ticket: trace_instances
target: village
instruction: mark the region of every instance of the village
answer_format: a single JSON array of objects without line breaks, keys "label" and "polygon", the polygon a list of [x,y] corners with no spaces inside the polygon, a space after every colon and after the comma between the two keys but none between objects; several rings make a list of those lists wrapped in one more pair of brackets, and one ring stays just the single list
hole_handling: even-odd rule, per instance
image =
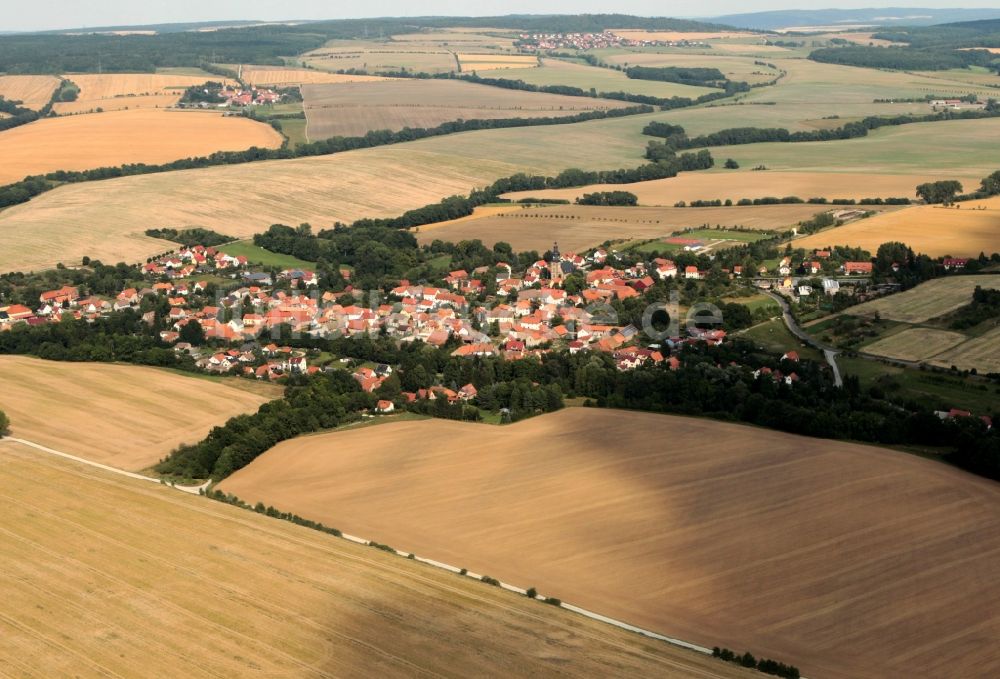
[{"label": "village", "polygon": [[[160,310],[159,340],[180,355],[189,356],[196,368],[208,373],[238,375],[273,382],[294,375],[349,368],[365,392],[374,392],[391,373],[391,366],[369,366],[343,359],[314,362],[317,352],[287,346],[288,338],[391,337],[400,342],[420,341],[432,347],[447,348],[454,357],[501,357],[512,362],[561,349],[573,354],[589,351],[609,353],[620,371],[663,362],[671,369],[679,368],[678,348],[691,343],[721,344],[728,335],[719,325],[680,330],[658,343],[650,344],[636,325],[619,323],[611,303],[641,298],[660,281],[693,282],[720,275],[731,285],[777,290],[793,301],[814,293],[807,280],[826,271],[866,280],[872,273],[871,261],[832,263],[830,251],[815,251],[810,258],[796,264],[786,255],[772,271],[760,266],[755,277],[741,265],[711,271],[663,258],[610,265],[621,260],[616,251],[600,247],[586,254],[562,253],[556,243],[550,252],[520,272],[506,261],[471,271],[451,270],[435,285],[404,280],[385,292],[355,290],[350,284],[350,271],[341,271],[348,284],[343,291],[321,291],[316,272],[299,269],[268,271],[250,264],[246,257],[225,254],[225,247],[188,246],[149,261],[140,268],[147,284],[128,287],[113,297],[88,295],[76,287],[66,286],[41,293],[36,309],[17,304],[0,308],[0,332],[22,323],[31,326],[74,319],[91,321],[131,309],[152,327]],[[435,388],[451,402],[474,398],[474,388],[454,389]],[[830,296],[841,291],[836,276],[823,277],[822,292]],[[765,371],[756,374],[793,384],[797,376]],[[209,295],[209,279],[233,281]],[[436,398],[434,391],[404,395],[407,399]],[[486,295],[487,277],[493,275],[495,294]],[[584,284],[566,286],[568,276]],[[784,358],[798,362],[794,352]]]},{"label": "village", "polygon": [[599,33],[521,33],[515,45],[523,51],[547,50],[560,49],[591,50],[621,47],[709,47],[706,42],[699,40],[684,40],[670,41],[635,39],[623,37],[611,31],[606,31]]}]

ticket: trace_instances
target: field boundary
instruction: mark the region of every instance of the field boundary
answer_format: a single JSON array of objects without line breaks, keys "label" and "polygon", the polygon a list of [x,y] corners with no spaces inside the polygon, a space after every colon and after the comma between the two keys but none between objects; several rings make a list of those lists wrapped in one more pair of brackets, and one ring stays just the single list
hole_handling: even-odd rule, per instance
[{"label": "field boundary", "polygon": [[[14,437],[0,437],[0,442],[8,441],[32,448],[41,452],[114,473],[135,480],[165,485],[188,494],[208,497],[211,481],[199,486],[179,486],[171,484],[165,484],[159,479],[141,474],[120,469],[63,452],[26,440]],[[599,622],[682,648],[707,655],[712,655],[712,649],[696,644],[662,634],[561,601],[557,607],[562,608]],[[443,562],[399,550],[394,550],[395,554],[403,558],[410,559],[459,575],[481,581],[483,575],[471,572]],[[344,533],[339,537],[353,543],[365,546],[371,546],[378,544],[368,539]],[[500,581],[498,586],[507,591],[526,596],[527,590],[512,584]],[[540,595],[536,598],[541,603],[546,603],[546,597]]]}]

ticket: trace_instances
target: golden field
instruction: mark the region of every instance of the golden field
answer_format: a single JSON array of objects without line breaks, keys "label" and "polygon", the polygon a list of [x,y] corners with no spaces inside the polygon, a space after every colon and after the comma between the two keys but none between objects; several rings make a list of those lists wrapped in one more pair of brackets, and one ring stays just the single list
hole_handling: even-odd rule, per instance
[{"label": "golden field", "polygon": [[[918,184],[940,178],[932,175],[904,174],[864,174],[829,172],[754,171],[748,168],[732,171],[686,172],[672,178],[629,184],[607,185],[591,185],[587,187],[510,193],[504,196],[515,200],[526,197],[550,198],[574,200],[585,193],[620,190],[636,194],[641,205],[671,206],[680,201],[730,199],[735,202],[743,198],[755,198],[797,196],[805,200],[814,197],[857,199],[869,197],[911,197]],[[963,182],[969,185],[978,184],[979,179],[964,178]],[[719,165],[725,161],[724,157],[714,154]]]},{"label": "golden field", "polygon": [[270,126],[240,117],[224,117],[221,113],[196,111],[170,111],[145,109],[44,119],[6,131],[0,137],[0,156],[5,160],[0,167],[0,185],[18,181],[29,175],[42,174],[58,170],[82,170],[133,163],[158,164],[193,156],[203,156],[221,150],[238,151],[254,146],[276,148],[281,145],[282,137]]},{"label": "golden field", "polygon": [[[472,188],[519,171],[516,165],[490,160],[476,161],[396,145],[333,155],[215,167],[68,185],[0,212],[0,272],[52,268],[57,262],[76,263],[85,255],[108,262],[137,261],[175,246],[142,235],[147,228],[165,226],[176,228],[200,226],[245,239],[275,223],[294,224],[309,222],[319,229],[365,217],[389,217],[440,200],[443,196],[468,193]],[[187,116],[183,113],[155,112],[164,115]]]},{"label": "golden field", "polygon": [[966,336],[960,333],[930,328],[907,328],[903,331],[881,339],[864,347],[863,351],[868,354],[906,361],[922,361],[934,356],[967,340]]},{"label": "golden field", "polygon": [[478,239],[491,246],[496,242],[503,241],[512,245],[515,251],[535,250],[543,252],[551,247],[553,240],[557,241],[563,251],[582,251],[610,240],[652,239],[669,235],[682,228],[709,226],[738,226],[762,230],[789,228],[821,211],[824,206],[808,205],[789,205],[716,208],[666,208],[553,205],[541,207],[514,206],[479,208],[472,216],[420,227],[416,231],[417,240],[424,245],[436,239],[453,242]]},{"label": "golden field", "polygon": [[302,86],[309,139],[324,139],[335,136],[362,136],[372,130],[412,128],[430,128],[456,120],[552,117],[572,116],[588,111],[615,109],[627,106],[624,102],[531,92],[513,91],[455,80],[408,80],[396,79],[373,83],[315,84]]},{"label": "golden field", "polygon": [[968,370],[975,369],[982,373],[1000,373],[1000,328],[995,328],[979,336],[971,339],[934,356],[929,362],[933,365],[948,368],[954,365],[962,370]]},{"label": "golden field", "polygon": [[[1000,288],[1000,276],[984,274],[955,276],[930,280],[903,292],[887,296],[849,308],[846,313],[858,316],[873,316],[877,313],[881,319],[907,323],[922,323],[950,312],[971,303],[974,290],[977,286],[994,289]],[[895,240],[888,236],[885,240]]]},{"label": "golden field", "polygon": [[1000,672],[1000,621],[996,616],[1000,593],[992,584],[1000,563],[1000,486],[937,462],[879,448],[792,435],[714,421],[583,408],[566,410],[501,428],[442,420],[397,422],[286,441],[220,484],[250,503],[261,501],[397,547],[512,582],[532,582],[542,593],[691,642],[743,649],[796,664],[807,677],[870,679],[889,677],[991,676]]},{"label": "golden field", "polygon": [[458,53],[457,58],[463,72],[511,69],[538,66],[538,58],[530,55],[492,54],[480,54]]},{"label": "golden field", "polygon": [[10,442],[0,442],[0,601],[0,674],[22,677],[265,677],[304,678],[354,676],[407,677],[421,676],[562,677],[654,676],[675,679],[752,679],[755,675],[733,665],[648,639],[444,571],[237,508],[40,454]]},{"label": "golden field", "polygon": [[1000,196],[984,200],[959,203],[961,207],[925,206],[910,207],[835,229],[823,231],[795,241],[795,246],[807,248],[821,248],[834,244],[860,247],[874,253],[880,244],[889,241],[903,241],[917,252],[936,257],[940,256],[973,257],[982,252],[991,253],[1000,249]]},{"label": "golden field", "polygon": [[53,76],[37,75],[0,75],[0,95],[9,101],[16,100],[22,101],[22,106],[36,111],[44,107],[51,99],[53,93],[60,84],[59,79]]},{"label": "golden field", "polygon": [[234,82],[219,76],[202,76],[167,74],[75,74],[65,76],[81,89],[76,101],[55,103],[53,110],[60,115],[95,111],[98,107],[106,111],[142,108],[165,108],[176,104],[186,88],[203,84],[209,80],[230,83]]},{"label": "golden field", "polygon": [[194,443],[205,437],[212,428],[239,414],[256,411],[262,403],[281,397],[281,388],[240,380],[213,380],[152,368],[109,364],[56,362],[20,356],[0,356],[0,372],[3,376],[3,387],[0,391],[0,408],[11,418],[11,435],[104,464],[131,470],[140,470],[157,462],[181,443]]},{"label": "golden field", "polygon": [[377,76],[335,74],[317,70],[289,68],[277,68],[258,66],[243,66],[242,75],[244,81],[254,86],[263,87],[288,86],[315,83],[340,83],[373,82],[385,79]]}]

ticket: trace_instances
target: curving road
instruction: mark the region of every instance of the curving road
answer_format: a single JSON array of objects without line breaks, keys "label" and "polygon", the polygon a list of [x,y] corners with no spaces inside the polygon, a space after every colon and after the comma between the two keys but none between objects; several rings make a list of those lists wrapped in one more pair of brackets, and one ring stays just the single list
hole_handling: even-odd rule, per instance
[{"label": "curving road", "polygon": [[776,293],[763,289],[762,292],[776,301],[782,309],[782,315],[786,326],[791,333],[808,345],[813,347],[822,352],[834,375],[835,386],[843,387],[843,380],[835,357],[839,352],[836,348],[821,342],[815,339],[799,325],[792,315],[790,306],[784,297]]}]

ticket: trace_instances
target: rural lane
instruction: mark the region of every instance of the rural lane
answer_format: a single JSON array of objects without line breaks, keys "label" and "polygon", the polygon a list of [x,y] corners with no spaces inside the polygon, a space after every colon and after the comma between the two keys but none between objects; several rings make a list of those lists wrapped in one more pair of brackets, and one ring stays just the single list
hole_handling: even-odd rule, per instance
[{"label": "rural lane", "polygon": [[843,380],[836,359],[838,350],[815,339],[799,325],[792,315],[790,306],[784,296],[765,290],[764,293],[776,301],[782,309],[782,315],[785,325],[791,333],[804,342],[822,352],[834,375],[835,386],[843,387]]},{"label": "rural lane", "polygon": [[[9,441],[47,453],[104,470],[110,472],[128,477],[133,479],[161,484],[161,480],[156,478],[124,470],[69,454],[23,439],[11,437],[0,437],[0,441]],[[180,486],[169,484],[173,488],[190,494],[199,495],[202,490],[208,487],[210,481],[198,486]]]}]

